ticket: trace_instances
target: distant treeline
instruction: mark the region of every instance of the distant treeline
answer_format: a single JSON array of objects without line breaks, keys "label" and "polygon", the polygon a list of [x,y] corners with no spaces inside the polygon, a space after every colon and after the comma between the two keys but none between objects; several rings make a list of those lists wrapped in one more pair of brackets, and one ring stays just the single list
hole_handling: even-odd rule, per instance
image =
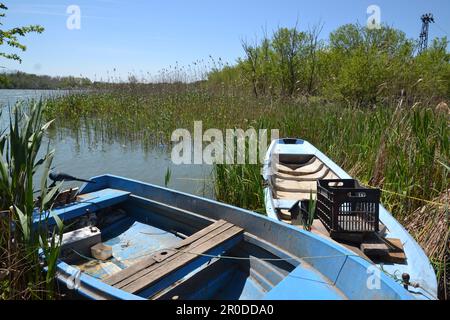
[{"label": "distant treeline", "polygon": [[19,72],[8,73],[4,73],[0,74],[0,89],[60,89],[81,88],[85,88],[92,85],[91,79],[86,78],[67,76],[69,77],[54,77],[43,75],[30,74],[17,71]]},{"label": "distant treeline", "polygon": [[403,32],[387,26],[372,30],[356,24],[347,24],[332,32],[326,40],[319,40],[320,26],[302,32],[296,28],[279,28],[270,36],[265,35],[257,42],[241,41],[245,57],[238,59],[235,65],[219,65],[209,75],[209,82],[225,89],[241,90],[243,88],[250,91],[256,96],[318,96],[335,101],[341,101],[353,106],[360,106],[397,101],[400,97],[410,104],[417,102],[432,103],[448,100],[450,96],[450,56],[447,50],[447,38],[437,38],[431,41],[427,50],[418,53],[417,41],[407,38]]}]

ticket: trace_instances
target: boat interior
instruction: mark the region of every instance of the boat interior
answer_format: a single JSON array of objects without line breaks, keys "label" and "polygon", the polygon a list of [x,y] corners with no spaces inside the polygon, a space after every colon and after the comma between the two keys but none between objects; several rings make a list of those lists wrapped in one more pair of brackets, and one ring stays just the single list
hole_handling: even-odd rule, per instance
[{"label": "boat interior", "polygon": [[[279,154],[277,163],[273,163],[272,169],[274,173],[270,178],[271,189],[273,198],[283,200],[292,200],[291,204],[299,200],[304,201],[311,199],[316,199],[317,191],[317,179],[336,179],[339,177],[319,159],[313,155],[289,154]],[[277,211],[278,217],[284,222],[292,224],[292,217],[289,208],[279,208]]]},{"label": "boat interior", "polygon": [[[156,299],[260,299],[290,273],[295,267],[295,263],[278,260],[276,255],[246,240],[245,230],[224,220],[215,220],[184,210],[114,189],[105,189],[80,196],[77,204],[71,206],[64,224],[71,226],[65,230],[62,247],[62,261],[107,284],[143,298]],[[235,258],[231,259],[217,258],[224,255]],[[64,207],[55,210],[65,211]]]},{"label": "boat interior", "polygon": [[[299,206],[308,212],[309,201],[317,199],[317,180],[322,179],[340,179],[337,175],[315,155],[301,154],[285,154],[277,154],[277,161],[272,161],[271,166],[272,174],[269,182],[271,195],[277,204],[274,207],[279,220],[304,229],[304,221],[308,218],[302,217],[299,213]],[[352,239],[356,234],[350,234],[346,235],[342,238],[336,238],[331,235],[320,219],[315,217],[310,228],[312,232],[328,238],[332,238],[346,247],[350,249],[362,257],[373,262],[380,263],[406,263],[406,257],[402,243],[397,239],[388,238],[389,229],[380,222],[378,233],[373,237],[362,240],[360,235],[356,235],[356,239]],[[337,183],[330,182],[330,186]]]}]

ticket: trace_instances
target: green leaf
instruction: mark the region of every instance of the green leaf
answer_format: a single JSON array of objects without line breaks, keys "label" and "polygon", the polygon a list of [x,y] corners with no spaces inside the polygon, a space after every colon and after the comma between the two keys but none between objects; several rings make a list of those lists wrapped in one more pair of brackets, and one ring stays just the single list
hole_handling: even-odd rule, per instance
[{"label": "green leaf", "polygon": [[58,186],[53,187],[44,197],[42,201],[42,206],[43,208],[50,202],[53,197],[59,190],[63,182],[61,182],[56,185]]},{"label": "green leaf", "polygon": [[63,222],[60,217],[57,214],[56,215],[52,209],[50,212],[50,214],[55,220],[57,227],[58,225],[58,231],[59,229],[61,233],[64,228],[64,226]]},{"label": "green leaf", "polygon": [[30,230],[27,217],[17,206],[14,206],[15,213],[17,214],[20,224],[23,236],[26,242],[27,241],[30,239]]}]

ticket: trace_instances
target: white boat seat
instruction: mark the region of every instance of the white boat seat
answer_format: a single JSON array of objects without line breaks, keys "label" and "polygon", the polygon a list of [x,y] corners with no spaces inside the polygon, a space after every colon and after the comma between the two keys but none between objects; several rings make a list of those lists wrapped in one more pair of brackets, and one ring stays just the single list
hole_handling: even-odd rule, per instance
[{"label": "white boat seat", "polygon": [[305,192],[304,193],[312,192],[316,192],[317,187],[317,183],[314,179],[314,181],[297,181],[274,178],[272,181],[275,190],[278,191]]},{"label": "white boat seat", "polygon": [[279,199],[273,199],[273,204],[275,208],[280,209],[288,209],[292,208],[292,207],[297,201],[298,200],[293,200],[289,199],[285,200]]},{"label": "white boat seat", "polygon": [[[300,192],[307,192],[311,190],[315,192],[317,188],[317,179],[322,179],[321,177],[313,180],[299,181],[286,179],[282,179],[274,177],[272,177],[272,184],[275,190],[285,191]],[[329,179],[334,179],[336,176],[331,172],[324,178]]]},{"label": "white boat seat", "polygon": [[319,171],[324,167],[324,165],[318,158],[314,157],[309,161],[304,164],[292,164],[282,163],[280,162],[275,164],[275,166],[276,172],[283,173],[285,173],[293,175],[305,175],[317,173]]},{"label": "white boat seat", "polygon": [[[310,192],[299,192],[279,191],[275,191],[274,194],[274,198],[280,199],[293,200],[309,200],[311,195]],[[315,200],[316,198],[316,194],[315,190],[312,194],[312,199]]]},{"label": "white boat seat", "polygon": [[337,175],[321,162],[317,157],[314,157],[304,164],[284,163],[277,164],[277,172],[272,176],[270,181],[274,198],[282,200],[308,200],[312,197],[315,200],[317,191],[317,179],[338,179]]},{"label": "white boat seat", "polygon": [[336,178],[336,176],[330,169],[325,166],[323,166],[323,168],[319,171],[315,173],[302,175],[294,175],[286,173],[277,172],[275,175],[278,178],[287,180],[304,181],[311,181],[319,179],[332,179]]}]

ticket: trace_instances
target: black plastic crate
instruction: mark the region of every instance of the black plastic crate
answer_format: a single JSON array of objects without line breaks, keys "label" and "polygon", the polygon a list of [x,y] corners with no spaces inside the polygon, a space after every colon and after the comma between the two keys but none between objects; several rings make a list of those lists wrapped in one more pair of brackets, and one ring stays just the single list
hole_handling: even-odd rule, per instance
[{"label": "black plastic crate", "polygon": [[356,239],[360,236],[379,232],[379,214],[380,190],[361,187],[357,181],[352,179],[338,179],[324,180],[317,180],[317,203],[316,214],[330,234],[331,238],[342,238],[356,236],[352,238]]}]

